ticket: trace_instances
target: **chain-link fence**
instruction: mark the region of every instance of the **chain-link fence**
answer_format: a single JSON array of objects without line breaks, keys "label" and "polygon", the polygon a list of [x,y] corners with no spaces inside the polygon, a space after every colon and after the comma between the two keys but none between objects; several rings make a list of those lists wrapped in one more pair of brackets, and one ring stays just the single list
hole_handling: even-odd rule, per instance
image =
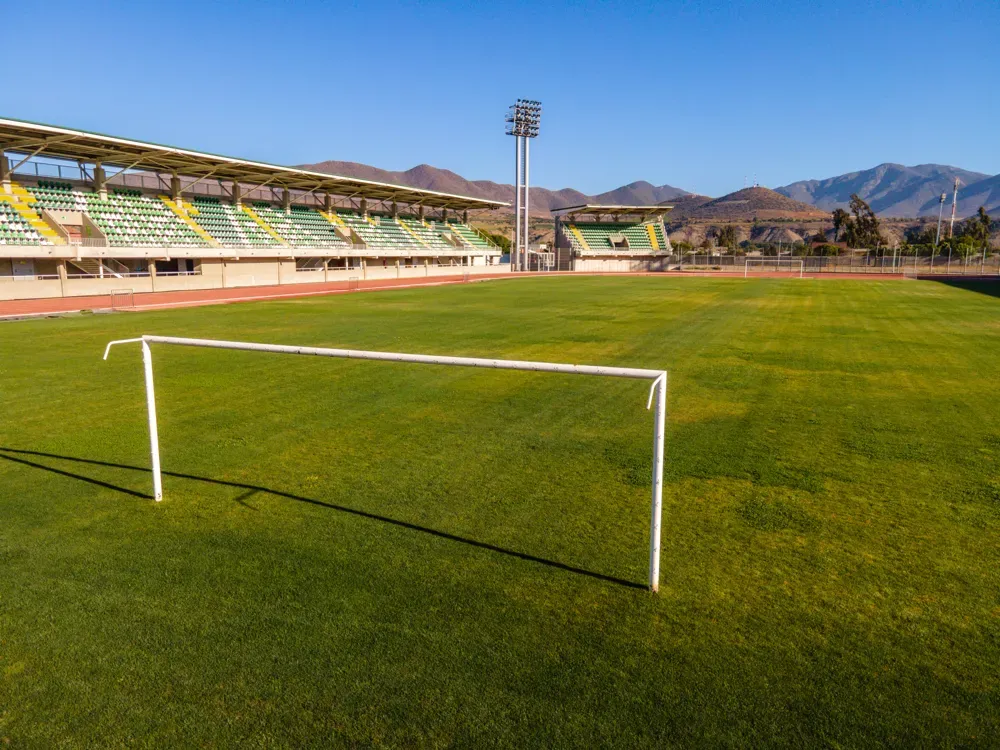
[{"label": "chain-link fence", "polygon": [[[927,256],[888,254],[854,254],[834,256],[801,256],[781,255],[780,259],[802,261],[805,274],[831,273],[870,274],[1000,276],[1000,254],[988,252],[964,257],[943,255]],[[777,256],[709,255],[673,255],[670,260],[671,270],[744,272],[748,258],[770,260],[779,260]],[[761,273],[787,270],[765,264],[760,264],[751,271]]]}]

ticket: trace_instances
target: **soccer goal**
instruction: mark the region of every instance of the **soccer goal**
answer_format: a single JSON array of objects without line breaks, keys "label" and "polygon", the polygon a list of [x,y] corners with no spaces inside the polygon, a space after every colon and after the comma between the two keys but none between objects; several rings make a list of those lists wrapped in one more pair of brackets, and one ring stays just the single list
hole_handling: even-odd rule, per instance
[{"label": "soccer goal", "polygon": [[555,266],[555,252],[529,251],[530,255],[535,257],[535,270],[542,272],[552,271]]},{"label": "soccer goal", "polygon": [[752,270],[785,272],[795,274],[800,278],[804,278],[804,262],[800,259],[755,258],[747,258],[745,262],[745,278],[748,277]]},{"label": "soccer goal", "polygon": [[110,291],[110,298],[112,310],[130,309],[134,308],[134,295],[132,289],[118,289]]},{"label": "soccer goal", "polygon": [[153,369],[150,343],[209,348],[353,359],[400,362],[430,365],[471,367],[638,379],[651,381],[647,410],[655,404],[652,472],[649,565],[649,589],[654,592],[658,591],[659,580],[664,441],[666,409],[667,372],[662,370],[565,364],[542,362],[430,355],[309,347],[145,335],[139,338],[112,341],[107,344],[104,354],[105,361],[113,345],[140,342],[144,372],[151,457],[154,500],[161,501],[163,496],[153,376]]}]

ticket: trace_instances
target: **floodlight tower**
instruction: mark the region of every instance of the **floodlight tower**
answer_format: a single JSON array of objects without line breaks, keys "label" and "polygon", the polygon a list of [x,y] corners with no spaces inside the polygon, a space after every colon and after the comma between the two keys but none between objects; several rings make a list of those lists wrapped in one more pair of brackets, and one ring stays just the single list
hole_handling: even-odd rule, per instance
[{"label": "floodlight tower", "polygon": [[946,193],[942,192],[939,204],[939,216],[937,224],[937,229],[935,243],[935,250],[937,247],[940,240],[941,226],[943,214],[943,209],[946,199]]},{"label": "floodlight tower", "polygon": [[960,180],[956,177],[954,181],[954,188],[953,201],[951,210],[951,214],[949,234],[949,238],[954,237],[954,225],[956,217],[957,200],[957,196]]},{"label": "floodlight tower", "polygon": [[530,153],[529,140],[538,136],[541,110],[541,102],[519,98],[510,108],[505,119],[506,124],[505,133],[515,137],[515,236],[511,251],[511,270],[528,270],[529,222],[529,161]]}]

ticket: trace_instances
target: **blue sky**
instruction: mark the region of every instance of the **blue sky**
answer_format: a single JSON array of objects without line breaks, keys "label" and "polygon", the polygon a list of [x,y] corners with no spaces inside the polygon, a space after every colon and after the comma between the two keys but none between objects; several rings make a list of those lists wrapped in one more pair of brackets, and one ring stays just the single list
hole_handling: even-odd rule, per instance
[{"label": "blue sky", "polygon": [[514,140],[502,134],[506,106],[519,96],[543,101],[542,135],[532,144],[532,185],[597,193],[642,178],[716,196],[742,187],[745,174],[772,188],[798,179],[823,178],[887,162],[951,164],[991,174],[1000,173],[1000,1],[936,2],[710,2],[448,3],[190,2],[173,0],[168,3],[46,2],[44,18],[34,3],[5,3],[5,60],[24,62],[24,71],[8,79],[3,115],[286,164],[345,159],[397,170],[428,162],[470,178],[512,182]]}]

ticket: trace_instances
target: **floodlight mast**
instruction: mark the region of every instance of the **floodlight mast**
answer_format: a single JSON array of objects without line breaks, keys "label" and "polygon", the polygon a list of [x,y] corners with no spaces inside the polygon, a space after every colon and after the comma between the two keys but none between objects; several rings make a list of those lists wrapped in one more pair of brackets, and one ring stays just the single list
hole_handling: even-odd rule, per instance
[{"label": "floodlight mast", "polygon": [[541,103],[535,100],[517,99],[516,103],[510,107],[505,120],[507,124],[505,133],[515,137],[515,235],[510,254],[511,270],[528,270],[529,230],[529,166],[530,154],[529,139],[538,137],[541,111]]}]

